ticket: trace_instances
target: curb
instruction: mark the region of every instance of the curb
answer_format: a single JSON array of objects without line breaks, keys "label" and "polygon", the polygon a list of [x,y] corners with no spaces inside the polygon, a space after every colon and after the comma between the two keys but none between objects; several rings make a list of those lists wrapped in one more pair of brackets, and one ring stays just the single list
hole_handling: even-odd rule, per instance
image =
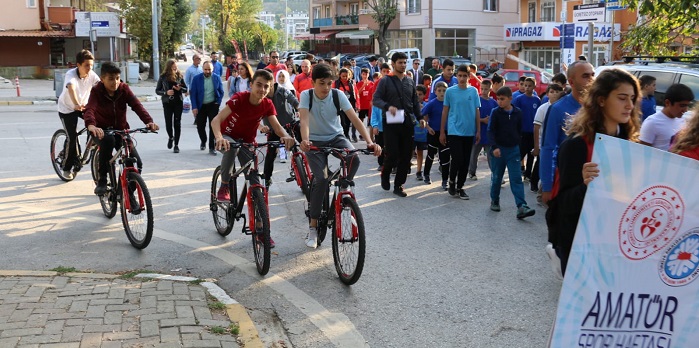
[{"label": "curb", "polygon": [[[208,293],[222,303],[226,305],[226,313],[230,321],[238,324],[239,330],[238,338],[242,346],[246,348],[263,348],[264,346],[259,336],[258,331],[244,306],[233,299],[221,288],[212,282],[205,281],[198,284],[207,289]],[[119,275],[95,273],[84,273],[78,272],[60,273],[53,271],[6,270],[0,270],[0,276],[15,276],[48,277],[60,276],[75,277],[97,279],[114,279],[119,277]],[[146,278],[158,280],[165,280],[186,282],[199,281],[199,278],[150,273],[142,273],[134,276],[134,278]]]}]

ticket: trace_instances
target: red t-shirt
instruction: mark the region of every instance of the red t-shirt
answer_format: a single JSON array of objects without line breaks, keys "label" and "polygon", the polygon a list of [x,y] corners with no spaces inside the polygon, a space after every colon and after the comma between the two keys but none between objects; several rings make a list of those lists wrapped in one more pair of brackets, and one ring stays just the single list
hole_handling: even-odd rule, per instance
[{"label": "red t-shirt", "polygon": [[362,91],[362,87],[364,86],[364,80],[357,82],[356,86],[359,96],[358,109],[362,110],[366,110],[371,109],[371,103],[373,96],[375,88],[373,82],[368,80],[367,81],[366,85]]},{"label": "red t-shirt", "polygon": [[277,64],[275,65],[269,64],[266,68],[271,70],[273,75],[275,78],[275,83],[276,81],[276,76],[278,71],[282,70],[286,70],[287,68],[285,64]]},{"label": "red t-shirt", "polygon": [[697,146],[697,147],[680,152],[679,154],[686,157],[693,158],[691,159],[699,160],[699,146]]},{"label": "red t-shirt", "polygon": [[221,131],[223,135],[227,135],[236,140],[241,139],[245,142],[250,143],[254,142],[260,122],[263,118],[276,115],[276,110],[270,98],[263,98],[259,105],[252,105],[250,102],[250,91],[243,91],[235,94],[225,103],[231,109],[231,113],[221,124]]}]

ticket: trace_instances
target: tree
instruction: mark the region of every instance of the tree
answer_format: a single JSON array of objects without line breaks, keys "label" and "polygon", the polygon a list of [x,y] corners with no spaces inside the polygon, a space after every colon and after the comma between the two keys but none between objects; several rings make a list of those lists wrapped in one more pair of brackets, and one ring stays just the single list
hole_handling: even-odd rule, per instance
[{"label": "tree", "polygon": [[208,14],[212,21],[209,25],[213,28],[214,36],[217,37],[217,48],[225,49],[230,46],[231,35],[233,30],[239,28],[249,28],[253,22],[255,16],[262,8],[262,2],[258,0],[206,0],[204,5],[201,9],[202,14]]},{"label": "tree", "polygon": [[670,44],[682,42],[691,39],[699,26],[699,3],[695,0],[655,0],[651,1],[621,0],[622,4],[629,6],[629,10],[637,10],[640,16],[638,24],[627,32],[622,43],[623,48],[629,50],[636,55],[659,55],[678,54],[670,48]]},{"label": "tree", "polygon": [[385,56],[391,48],[386,37],[387,30],[391,23],[396,17],[398,14],[398,7],[397,0],[369,0],[365,3],[375,12],[371,15],[378,25],[378,31],[379,51],[381,56]]}]

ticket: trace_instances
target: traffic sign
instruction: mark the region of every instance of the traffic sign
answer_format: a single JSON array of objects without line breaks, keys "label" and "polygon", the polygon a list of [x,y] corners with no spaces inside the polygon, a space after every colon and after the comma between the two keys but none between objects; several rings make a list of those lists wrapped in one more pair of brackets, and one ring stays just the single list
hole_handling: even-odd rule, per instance
[{"label": "traffic sign", "polygon": [[621,5],[620,1],[607,1],[606,4],[606,8],[608,11],[612,11],[623,10],[628,9],[628,5]]}]

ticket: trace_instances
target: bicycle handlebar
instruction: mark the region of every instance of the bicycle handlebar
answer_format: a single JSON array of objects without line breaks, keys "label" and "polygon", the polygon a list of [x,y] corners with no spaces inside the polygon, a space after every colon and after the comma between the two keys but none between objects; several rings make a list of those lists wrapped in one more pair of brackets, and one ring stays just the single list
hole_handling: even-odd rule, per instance
[{"label": "bicycle handlebar", "polygon": [[374,153],[373,149],[368,148],[366,149],[352,149],[342,148],[326,147],[311,145],[310,147],[310,151],[316,151],[323,152],[327,154],[334,153],[332,152],[350,154],[360,152],[364,154],[369,155]]},{"label": "bicycle handlebar", "polygon": [[104,134],[107,135],[116,135],[114,134],[124,135],[134,133],[157,133],[157,131],[154,131],[144,127],[144,128],[129,129],[123,130],[118,130],[110,129],[104,130]]},{"label": "bicycle handlebar", "polygon": [[250,147],[255,148],[266,147],[264,146],[280,147],[284,146],[284,143],[279,141],[269,141],[265,143],[259,143],[255,142],[251,143],[244,143],[233,141],[229,141],[231,148]]}]

